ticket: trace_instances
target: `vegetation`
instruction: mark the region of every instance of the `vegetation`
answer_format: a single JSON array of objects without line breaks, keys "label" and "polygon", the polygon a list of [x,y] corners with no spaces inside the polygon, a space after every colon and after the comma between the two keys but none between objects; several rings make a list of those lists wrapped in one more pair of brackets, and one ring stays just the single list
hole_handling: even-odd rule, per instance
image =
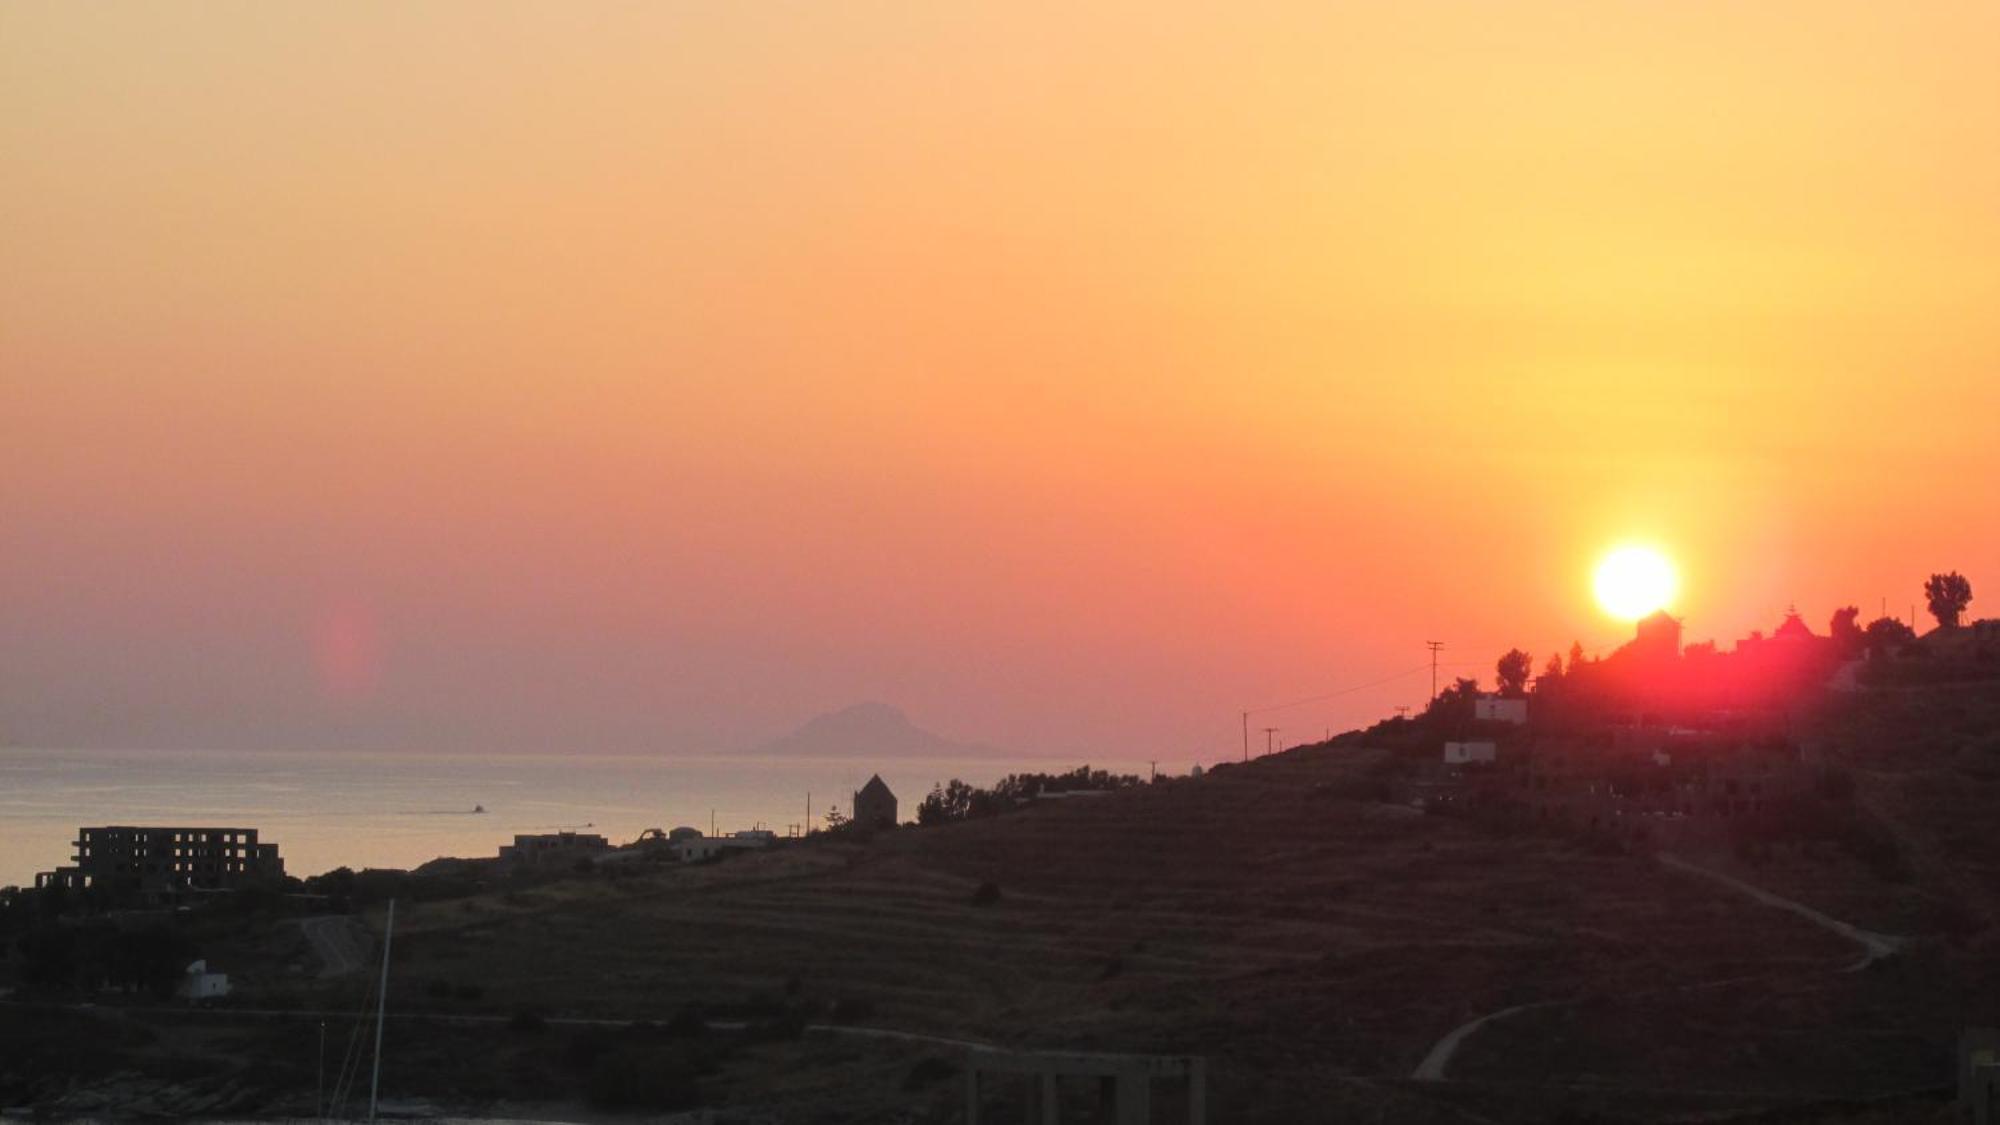
[{"label": "vegetation", "polygon": [[1931,575],[1925,584],[1924,590],[1929,611],[1943,628],[1956,628],[1960,623],[1960,619],[1972,598],[1972,590],[1968,579],[1954,571],[1948,573]]},{"label": "vegetation", "polygon": [[1085,765],[1060,774],[1032,773],[1010,774],[988,790],[976,787],[956,778],[936,787],[918,806],[917,823],[928,826],[988,817],[1008,810],[1045,794],[1115,790],[1142,785],[1142,779],[1134,775],[1119,775]]}]

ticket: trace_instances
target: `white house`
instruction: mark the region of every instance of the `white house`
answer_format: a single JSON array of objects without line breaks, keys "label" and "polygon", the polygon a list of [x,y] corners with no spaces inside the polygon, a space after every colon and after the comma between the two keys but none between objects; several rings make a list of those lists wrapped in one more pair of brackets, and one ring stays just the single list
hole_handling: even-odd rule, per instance
[{"label": "white house", "polygon": [[198,960],[189,964],[176,988],[176,996],[191,1002],[198,1002],[225,997],[231,992],[227,973],[209,972],[205,960]]},{"label": "white house", "polygon": [[1478,720],[1500,722],[1518,725],[1526,723],[1528,718],[1528,700],[1524,698],[1513,698],[1490,694],[1482,694],[1474,702],[1474,718]]},{"label": "white house", "polygon": [[1461,765],[1482,762],[1490,763],[1495,761],[1497,756],[1497,743],[1490,741],[1459,741],[1444,743],[1443,761],[1447,764]]},{"label": "white house", "polygon": [[683,838],[673,846],[682,863],[695,863],[716,859],[729,851],[764,848],[775,841],[775,832],[757,829],[740,831],[727,836],[712,837],[699,835]]}]

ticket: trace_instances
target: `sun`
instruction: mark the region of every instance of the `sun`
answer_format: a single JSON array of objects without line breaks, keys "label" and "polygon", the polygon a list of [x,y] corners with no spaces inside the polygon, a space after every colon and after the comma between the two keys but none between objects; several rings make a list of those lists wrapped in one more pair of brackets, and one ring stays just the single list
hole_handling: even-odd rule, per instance
[{"label": "sun", "polygon": [[1622,546],[1607,554],[1595,570],[1594,590],[1599,603],[1607,613],[1624,620],[1636,620],[1663,608],[1671,603],[1677,591],[1678,579],[1674,566],[1664,554],[1650,547],[1638,546]]}]

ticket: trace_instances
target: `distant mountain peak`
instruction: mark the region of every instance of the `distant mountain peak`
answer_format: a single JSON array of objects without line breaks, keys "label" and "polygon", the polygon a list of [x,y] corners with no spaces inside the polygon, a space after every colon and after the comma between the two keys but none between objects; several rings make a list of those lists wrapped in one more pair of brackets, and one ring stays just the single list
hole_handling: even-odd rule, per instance
[{"label": "distant mountain peak", "polygon": [[900,708],[878,701],[865,701],[813,717],[791,733],[753,749],[752,753],[778,756],[882,758],[939,757],[982,757],[1000,754],[994,747],[958,741],[916,726]]}]

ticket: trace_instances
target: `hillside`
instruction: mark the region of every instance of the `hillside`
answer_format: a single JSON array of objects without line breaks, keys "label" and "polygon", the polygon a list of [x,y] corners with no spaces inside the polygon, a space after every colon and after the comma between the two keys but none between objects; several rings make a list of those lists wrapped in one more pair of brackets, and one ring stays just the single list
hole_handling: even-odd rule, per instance
[{"label": "hillside", "polygon": [[[623,883],[570,885],[548,899],[422,907],[399,970],[419,979],[475,974],[497,993],[562,1012],[656,1019],[690,1002],[726,1006],[795,986],[814,997],[865,999],[877,1025],[1025,1046],[1210,1054],[1218,1121],[1308,1121],[1334,1103],[1400,1120],[1457,1120],[1474,1103],[1488,1119],[1545,1120],[1552,1107],[1636,1119],[1893,1095],[1945,1085],[1957,1029],[2000,1014],[2000,990],[1980,964],[1992,932],[1953,904],[1960,884],[1984,871],[1922,861],[1935,849],[1964,846],[1966,830],[1913,812],[1937,799],[1971,822],[2000,779],[1942,764],[1966,753],[1956,742],[1864,779],[1863,800],[1899,813],[1915,871],[1888,880],[1839,852],[1802,850],[1746,865],[1728,854],[1696,858],[1863,924],[1915,937],[1905,954],[1858,974],[1850,942],[1705,878],[1556,836],[1495,836],[1466,823],[1345,796],[1404,766],[1386,751],[1311,748],[1173,783],[934,830],[889,832],[865,843],[826,843]],[[1443,1084],[1407,1078],[1438,1039],[1467,1019],[1521,1004],[1540,1005],[1470,1037]],[[854,1097],[944,1115],[949,1096],[914,1099],[883,1089]],[[1862,735],[1827,752],[1866,762]],[[1001,889],[998,903],[975,906],[972,893],[984,881]],[[775,1098],[812,1067],[793,1057]],[[1990,882],[1970,914],[1988,918]]]},{"label": "hillside", "polygon": [[[2000,1022],[1993,807],[2000,781],[1992,756],[2000,703],[1974,686],[1848,700],[1816,719],[1812,751],[1856,777],[1856,798],[1898,841],[1894,864],[1818,844],[1680,857],[1902,941],[1900,953],[1860,970],[1856,943],[1704,874],[1578,838],[1499,829],[1368,798],[1411,769],[1414,755],[1375,747],[1310,747],[1176,781],[944,827],[810,842],[703,866],[627,862],[552,882],[399,909],[392,991],[407,1018],[390,1026],[385,1090],[466,1110],[524,1115],[583,1079],[569,1076],[612,1032],[563,1020],[671,1022],[691,1011],[752,1024],[742,1044],[718,1046],[715,1033],[646,1050],[699,1060],[702,1101],[773,1122],[954,1122],[963,1114],[955,1046],[783,1029],[786,1017],[1027,1047],[1200,1054],[1210,1058],[1212,1122],[1325,1121],[1946,1120],[1953,1044],[1962,1025]],[[245,980],[290,1004],[355,1010],[366,983],[302,984],[282,969],[294,947]],[[1413,1079],[1454,1028],[1495,1013],[1438,1066],[1439,1082]],[[289,1030],[260,1042],[309,1060],[308,1044]],[[527,1012],[543,1030],[507,1030],[510,1014]],[[413,1011],[464,1018],[463,1024],[408,1019]]]}]

